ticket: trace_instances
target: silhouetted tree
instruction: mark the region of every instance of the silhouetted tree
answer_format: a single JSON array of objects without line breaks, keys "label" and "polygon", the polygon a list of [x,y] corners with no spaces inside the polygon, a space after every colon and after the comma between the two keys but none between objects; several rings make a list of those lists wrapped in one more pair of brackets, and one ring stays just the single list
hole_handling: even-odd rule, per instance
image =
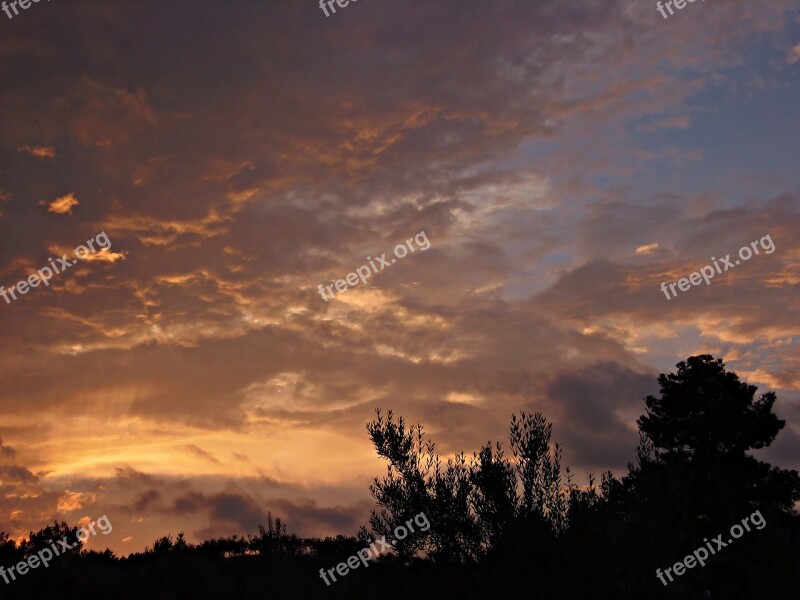
[{"label": "silhouetted tree", "polygon": [[268,511],[268,526],[259,525],[259,535],[250,539],[249,547],[264,556],[278,553],[288,555],[297,554],[303,550],[304,545],[296,535],[288,535],[286,525],[279,516],[273,520],[272,513]]},{"label": "silhouetted tree", "polygon": [[477,561],[489,551],[519,554],[521,544],[527,544],[534,534],[541,548],[542,536],[553,536],[566,527],[569,501],[568,486],[561,472],[561,451],[558,445],[550,447],[552,427],[540,413],[512,415],[509,435],[514,463],[505,458],[500,444],[487,444],[468,462],[462,453],[442,464],[433,442],[425,439],[423,429],[420,424],[407,430],[402,416],[396,423],[390,410],[385,420],[379,408],[375,420],[366,426],[378,454],[389,461],[387,477],[374,480],[370,489],[379,506],[383,507],[380,513],[373,511],[370,523],[376,533],[393,538],[393,529],[418,512],[424,512],[431,522],[431,531],[397,544],[398,552],[404,557],[421,548],[439,562]]},{"label": "silhouetted tree", "polygon": [[7,564],[16,562],[21,558],[22,554],[21,550],[17,546],[15,540],[11,539],[9,534],[3,531],[0,531],[0,564]]},{"label": "silhouetted tree", "polygon": [[505,459],[501,443],[497,443],[494,448],[488,443],[475,456],[475,463],[471,472],[471,482],[474,488],[471,499],[476,514],[480,534],[485,546],[496,548],[507,538],[513,526],[513,518],[518,508],[516,468]]},{"label": "silhouetted tree", "polygon": [[204,541],[196,547],[200,553],[221,556],[238,556],[245,555],[249,549],[250,545],[250,541],[243,536],[238,536],[234,535],[226,538],[222,537]]},{"label": "silhouetted tree", "polygon": [[[646,572],[698,545],[698,541],[725,531],[758,508],[772,525],[766,533],[760,531],[750,544],[737,544],[713,560],[713,567],[698,571],[671,588],[675,593],[697,594],[709,589],[728,598],[751,598],[756,591],[774,598],[784,598],[791,585],[778,561],[777,547],[797,547],[798,521],[792,506],[800,497],[800,481],[796,472],[772,467],[747,454],[748,450],[768,447],[785,424],[772,412],[776,394],[768,391],[755,399],[756,387],[739,381],[735,374],[726,372],[722,360],[703,354],[678,363],[676,373],[659,375],[660,396],[645,398],[646,412],[638,421],[641,437],[635,464],[629,464],[627,476],[606,481],[603,501],[591,525],[606,547],[605,556],[624,555],[631,548],[637,548],[630,562],[639,566],[635,571],[623,565],[608,564],[604,569],[641,588],[651,584]],[[769,553],[756,544],[767,536],[775,547]]]},{"label": "silhouetted tree", "polygon": [[[48,547],[55,543],[59,556],[79,556],[83,543],[77,537],[77,533],[80,527],[71,527],[65,521],[59,522],[55,521],[51,524],[36,532],[30,532],[28,539],[22,541],[19,546],[25,557],[36,553],[41,549]],[[69,549],[65,549],[62,545],[57,542],[65,538],[70,547]]]},{"label": "silhouetted tree", "polygon": [[146,553],[150,553],[154,554],[159,555],[167,554],[173,550],[174,544],[171,534],[166,535],[156,540],[153,544],[152,548],[146,550]]},{"label": "silhouetted tree", "polygon": [[545,523],[555,532],[563,530],[566,526],[567,506],[567,497],[564,492],[566,483],[561,474],[561,448],[557,443],[551,448],[552,426],[540,412],[533,415],[526,414],[523,410],[519,419],[515,415],[511,415],[510,441],[517,468],[518,476],[522,486],[522,496],[518,505],[519,516],[524,519]]},{"label": "silhouetted tree", "polygon": [[800,477],[797,472],[775,468],[752,457],[747,451],[769,446],[786,423],[773,413],[774,392],[764,392],[755,400],[756,386],[741,382],[735,373],[726,371],[722,360],[708,355],[692,356],[677,364],[677,373],[659,375],[660,397],[648,396],[645,400],[647,411],[638,421],[641,431],[652,444],[653,458],[645,463],[665,471],[670,466],[684,473],[682,488],[689,493],[690,511],[702,519],[732,521],[755,506],[788,512],[800,498]]},{"label": "silhouetted tree", "polygon": [[424,550],[439,560],[449,562],[473,560],[477,557],[480,541],[477,525],[470,507],[470,494],[472,490],[469,479],[469,473],[463,453],[443,466],[431,441],[426,441],[422,425],[414,426],[407,430],[402,416],[396,423],[390,410],[385,419],[378,408],[375,420],[366,426],[378,454],[389,462],[387,476],[382,479],[375,478],[370,490],[379,505],[384,508],[379,513],[373,510],[370,521],[373,531],[395,541],[394,530],[420,512],[439,525],[425,533],[418,532],[396,542],[395,549],[401,556],[408,558],[419,550]]}]

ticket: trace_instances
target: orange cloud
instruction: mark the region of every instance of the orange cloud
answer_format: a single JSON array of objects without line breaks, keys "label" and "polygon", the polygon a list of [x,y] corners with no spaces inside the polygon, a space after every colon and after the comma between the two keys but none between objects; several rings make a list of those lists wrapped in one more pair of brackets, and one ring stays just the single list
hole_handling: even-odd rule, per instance
[{"label": "orange cloud", "polygon": [[33,146],[23,145],[16,150],[21,153],[24,152],[32,156],[43,159],[53,159],[56,155],[55,149],[51,147],[41,146]]},{"label": "orange cloud", "polygon": [[[57,198],[49,203],[48,212],[52,212],[58,214],[72,214],[72,208],[80,204],[79,202],[75,197],[73,193]],[[39,204],[48,205],[47,201],[43,200]]]},{"label": "orange cloud", "polygon": [[656,251],[660,247],[658,243],[653,243],[644,245],[637,247],[634,254],[638,255],[643,254],[650,254]]},{"label": "orange cloud", "polygon": [[128,253],[124,251],[118,252],[114,252],[107,248],[102,248],[98,251],[87,255],[80,259],[86,262],[106,262],[113,263],[119,260],[125,260]]}]

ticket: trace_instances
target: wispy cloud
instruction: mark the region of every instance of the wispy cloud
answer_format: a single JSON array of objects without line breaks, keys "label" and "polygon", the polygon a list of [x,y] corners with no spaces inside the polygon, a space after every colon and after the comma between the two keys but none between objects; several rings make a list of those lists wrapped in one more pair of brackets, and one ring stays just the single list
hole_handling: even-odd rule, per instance
[{"label": "wispy cloud", "polygon": [[800,44],[795,45],[789,52],[787,56],[787,60],[790,65],[796,63],[800,61]]},{"label": "wispy cloud", "polygon": [[638,255],[642,255],[651,254],[658,250],[660,247],[658,243],[652,243],[637,247],[634,254]]},{"label": "wispy cloud", "polygon": [[56,155],[55,149],[51,147],[41,146],[33,146],[23,145],[18,148],[18,152],[24,152],[39,159],[53,159]]}]

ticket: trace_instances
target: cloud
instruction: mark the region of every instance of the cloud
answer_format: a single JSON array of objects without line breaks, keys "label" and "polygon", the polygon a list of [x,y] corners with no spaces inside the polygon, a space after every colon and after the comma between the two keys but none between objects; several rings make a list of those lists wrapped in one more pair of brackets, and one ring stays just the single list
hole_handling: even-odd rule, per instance
[{"label": "cloud", "polygon": [[52,522],[59,514],[59,508],[64,506],[70,495],[69,490],[53,491],[43,485],[41,476],[26,466],[14,464],[18,456],[15,450],[0,443],[0,515],[4,515],[0,524],[0,530],[7,532],[17,540],[30,531],[40,528],[44,522]]},{"label": "cloud", "polygon": [[33,146],[23,145],[16,150],[19,152],[24,152],[39,159],[52,159],[56,157],[56,152],[54,148],[45,146]]},{"label": "cloud", "polygon": [[210,453],[193,444],[189,444],[184,447],[191,452],[215,464],[219,464],[219,460],[217,459]]},{"label": "cloud", "polygon": [[39,479],[31,472],[26,468],[14,465],[8,465],[4,466],[0,466],[0,475],[2,475],[2,480],[7,484],[11,483],[24,484],[33,484],[38,483]]},{"label": "cloud", "polygon": [[660,249],[659,243],[652,243],[637,247],[634,253],[636,255],[646,254],[650,254]]},{"label": "cloud", "polygon": [[132,506],[132,507],[137,514],[146,514],[156,507],[162,501],[162,497],[161,493],[155,490],[149,490],[149,491],[142,493]]},{"label": "cloud", "polygon": [[91,252],[80,259],[85,262],[102,262],[113,263],[119,260],[125,260],[128,255],[126,251],[115,252],[107,248],[101,248],[95,252]]},{"label": "cloud", "polygon": [[57,510],[61,513],[80,511],[87,506],[96,503],[96,494],[92,493],[74,492],[67,489],[60,497],[57,504]]},{"label": "cloud", "polygon": [[787,61],[789,65],[794,64],[800,61],[800,44],[795,45],[789,52],[787,56]]},{"label": "cloud", "polygon": [[0,438],[0,459],[12,459],[16,456],[16,452],[13,447],[8,446],[4,446],[2,442],[2,438]]},{"label": "cloud", "polygon": [[690,121],[689,117],[683,116],[670,116],[647,123],[637,125],[636,130],[643,133],[649,133],[660,130],[667,129],[686,129],[690,126]]},{"label": "cloud", "polygon": [[49,203],[43,200],[39,203],[41,204],[49,206],[48,211],[57,214],[72,214],[72,208],[79,205],[79,201],[75,197],[73,193],[69,193],[69,194],[59,197]]},{"label": "cloud", "polygon": [[631,458],[639,437],[632,422],[643,412],[643,399],[646,395],[658,392],[654,373],[641,373],[619,364],[604,362],[588,366],[576,373],[564,373],[555,377],[547,386],[547,393],[555,412],[559,413],[558,422],[554,435],[564,447],[566,457],[595,470],[622,469]]},{"label": "cloud", "polygon": [[83,75],[73,93],[74,106],[70,113],[70,122],[72,133],[82,143],[104,149],[124,146],[130,143],[138,135],[156,126],[157,120],[156,114],[149,102],[147,92],[140,88],[131,90],[105,83]]},{"label": "cloud", "polygon": [[371,501],[363,501],[350,506],[321,507],[313,500],[294,502],[286,500],[277,500],[272,503],[274,513],[282,515],[283,520],[300,531],[320,531],[322,535],[329,535],[329,532],[343,532],[350,535],[355,535],[358,529],[367,522],[369,515],[369,510],[375,506]]}]

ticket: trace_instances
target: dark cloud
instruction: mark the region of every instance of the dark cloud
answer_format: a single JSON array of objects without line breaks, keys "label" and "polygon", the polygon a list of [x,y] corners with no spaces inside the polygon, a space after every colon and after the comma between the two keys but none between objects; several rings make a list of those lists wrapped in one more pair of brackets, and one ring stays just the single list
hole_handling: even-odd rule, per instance
[{"label": "dark cloud", "polygon": [[0,466],[0,478],[6,483],[16,484],[25,483],[34,484],[39,482],[39,478],[37,477],[27,469],[19,466],[12,465],[10,466]]},{"label": "dark cloud", "polygon": [[557,376],[547,385],[547,392],[555,411],[559,414],[555,436],[565,449],[566,457],[595,471],[609,469],[620,470],[632,459],[639,435],[631,425],[632,416],[644,412],[643,398],[658,391],[654,373],[640,373],[617,363],[603,362],[583,368],[577,373],[564,373]]},{"label": "dark cloud", "polygon": [[0,459],[12,459],[16,456],[16,452],[13,447],[3,445],[1,437],[0,439]]},{"label": "dark cloud", "polygon": [[339,532],[354,536],[359,528],[368,522],[370,509],[374,508],[374,503],[363,501],[353,505],[344,507],[320,507],[316,501],[310,500],[299,502],[293,502],[286,500],[278,500],[273,503],[275,508],[274,512],[285,516],[285,521],[298,530],[307,531],[322,532],[318,535],[334,535]]},{"label": "dark cloud", "polygon": [[213,454],[204,450],[193,444],[190,444],[185,446],[186,449],[195,454],[202,457],[210,462],[215,464],[219,464],[219,460],[213,456]]},{"label": "dark cloud", "polygon": [[162,498],[161,494],[155,490],[151,490],[140,495],[133,505],[133,509],[138,513],[146,513],[156,504],[161,502]]}]

